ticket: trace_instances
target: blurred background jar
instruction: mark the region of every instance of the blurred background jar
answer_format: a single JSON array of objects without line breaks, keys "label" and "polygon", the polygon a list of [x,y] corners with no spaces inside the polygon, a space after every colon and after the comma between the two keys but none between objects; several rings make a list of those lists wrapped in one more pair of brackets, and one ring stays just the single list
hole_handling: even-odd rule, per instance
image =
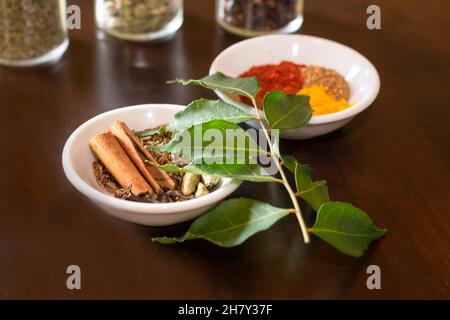
[{"label": "blurred background jar", "polygon": [[17,0],[0,0],[0,65],[23,67],[48,63],[56,61],[63,55],[67,48],[69,43],[66,25],[66,0],[47,0],[43,1]]},{"label": "blurred background jar", "polygon": [[125,40],[140,41],[153,40],[167,37],[175,33],[181,26],[183,22],[183,0],[96,0],[96,25],[110,35]]},{"label": "blurred background jar", "polygon": [[223,28],[231,33],[246,37],[250,37],[273,33],[292,33],[299,30],[303,21],[303,10],[304,0],[216,0],[216,22]]}]

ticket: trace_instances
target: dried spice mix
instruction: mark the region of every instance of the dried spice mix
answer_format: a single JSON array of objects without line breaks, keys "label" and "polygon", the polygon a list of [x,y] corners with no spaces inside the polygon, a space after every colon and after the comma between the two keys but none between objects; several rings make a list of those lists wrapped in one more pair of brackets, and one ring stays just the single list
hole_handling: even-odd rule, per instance
[{"label": "dried spice mix", "polygon": [[170,153],[148,150],[145,145],[155,146],[167,143],[172,135],[162,127],[157,130],[147,130],[136,133],[129,129],[124,122],[116,121],[109,130],[99,133],[91,139],[90,146],[97,158],[93,165],[93,171],[99,186],[121,199],[140,202],[161,203],[183,201],[203,196],[211,192],[220,181],[219,177],[186,173],[169,173],[158,168],[157,165],[171,164],[184,167],[184,162]]},{"label": "dried spice mix", "polygon": [[13,0],[0,0],[0,59],[5,60],[27,60],[37,58],[47,53],[56,48],[66,40],[65,15],[65,0],[59,0],[31,1]]},{"label": "dried spice mix", "polygon": [[182,11],[182,0],[97,0],[97,17],[99,25],[110,33],[115,34],[142,35],[157,32],[163,29],[177,17]]},{"label": "dried spice mix", "polygon": [[240,75],[240,77],[254,77],[258,78],[260,85],[260,89],[256,97],[258,106],[262,106],[262,101],[266,93],[275,90],[281,90],[288,94],[295,94],[303,87],[303,78],[300,76],[303,65],[296,64],[288,61],[283,61],[278,64],[270,64],[252,67],[248,70]]},{"label": "dried spice mix", "polygon": [[[271,64],[256,66],[252,67],[240,75],[240,77],[255,77],[259,80],[260,88],[256,97],[257,106],[262,109],[262,102],[266,93],[275,90],[281,90],[286,94],[295,94],[306,95],[310,97],[310,103],[314,115],[322,115],[337,112],[345,109],[351,106],[347,101],[350,95],[350,89],[346,80],[336,70],[315,66],[298,64],[288,61],[283,61],[278,64]],[[248,104],[252,104],[247,97],[240,97],[241,101]]]}]

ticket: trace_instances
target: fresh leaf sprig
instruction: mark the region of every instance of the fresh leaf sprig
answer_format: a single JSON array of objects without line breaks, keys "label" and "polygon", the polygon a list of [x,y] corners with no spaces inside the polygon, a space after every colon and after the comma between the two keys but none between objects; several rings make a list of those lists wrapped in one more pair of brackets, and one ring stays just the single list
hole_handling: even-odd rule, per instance
[{"label": "fresh leaf sprig", "polygon": [[[254,112],[246,111],[220,100],[199,99],[194,101],[184,110],[176,114],[175,119],[167,128],[175,134],[168,144],[151,148],[179,154],[192,162],[183,168],[167,165],[160,168],[170,172],[189,172],[199,174],[215,175],[254,182],[269,182],[282,184],[289,195],[294,208],[288,209],[278,208],[255,200],[243,198],[226,200],[193,222],[186,234],[180,238],[166,237],[153,238],[153,241],[166,244],[177,243],[195,239],[205,239],[219,246],[228,247],[239,245],[253,235],[270,227],[280,219],[291,213],[296,214],[305,243],[310,243],[310,234],[314,234],[344,253],[356,257],[362,256],[370,243],[384,235],[388,230],[376,228],[366,213],[350,204],[330,201],[326,181],[314,181],[311,177],[310,167],[297,161],[294,157],[281,155],[279,149],[279,129],[295,129],[306,125],[313,114],[307,96],[285,94],[281,91],[268,92],[263,100],[264,116],[256,105],[256,95],[259,90],[258,80],[254,78],[230,78],[221,73],[217,73],[198,80],[188,80],[178,79],[171,82],[186,85],[197,85],[214,90],[241,95],[250,99],[254,108]],[[234,129],[240,137],[248,138],[246,132],[236,125],[247,120],[254,120],[258,122],[268,143],[269,152],[262,151],[256,142],[250,142],[240,150],[227,146],[220,150],[220,159],[210,155],[206,157],[204,151],[208,148],[209,140],[189,146],[189,156],[183,154],[181,144],[183,134],[192,133],[196,128],[221,130]],[[269,156],[278,170],[279,177],[268,175],[264,168],[257,163],[215,162],[210,161],[232,158],[238,151],[264,153]],[[311,228],[307,227],[297,198],[303,199],[317,213],[316,222]],[[296,191],[294,191],[287,178],[285,169],[294,174]]]},{"label": "fresh leaf sprig", "polygon": [[[223,202],[206,214],[195,220],[188,231],[181,238],[172,238],[168,237],[156,238],[152,240],[162,243],[169,244],[196,239],[204,239],[223,247],[233,247],[242,243],[257,232],[268,229],[280,219],[286,216],[290,213],[290,209],[282,209],[251,199],[242,198],[238,199],[232,199]],[[213,224],[214,228],[210,228]]]}]

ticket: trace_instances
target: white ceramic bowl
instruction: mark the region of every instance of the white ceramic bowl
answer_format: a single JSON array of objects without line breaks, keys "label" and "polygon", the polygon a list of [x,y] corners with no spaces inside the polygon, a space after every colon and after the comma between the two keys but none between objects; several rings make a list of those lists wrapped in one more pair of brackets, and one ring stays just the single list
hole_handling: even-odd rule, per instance
[{"label": "white ceramic bowl", "polygon": [[[219,54],[213,62],[210,68],[210,74],[221,72],[229,76],[236,77],[253,66],[278,63],[285,60],[301,64],[308,64],[321,66],[334,69],[344,76],[349,83],[351,92],[349,102],[353,104],[351,108],[327,115],[313,116],[305,127],[298,129],[285,130],[281,131],[281,137],[289,139],[305,139],[323,135],[338,129],[348,123],[358,114],[370,106],[377,96],[380,88],[380,81],[378,72],[371,62],[358,52],[342,44],[326,39],[303,35],[267,35],[239,42],[229,47]],[[216,90],[217,95],[225,101],[250,112],[254,112],[253,108],[239,101],[236,96],[225,94]],[[249,125],[256,126],[254,122]]]},{"label": "white ceramic bowl", "polygon": [[68,179],[76,189],[110,214],[124,220],[144,225],[158,226],[169,225],[193,219],[211,208],[238,188],[241,182],[224,178],[214,191],[207,195],[194,199],[182,202],[159,204],[133,202],[115,198],[110,194],[99,187],[92,171],[92,164],[95,158],[90,149],[89,141],[97,133],[108,129],[116,119],[124,121],[133,129],[140,130],[168,123],[173,119],[175,113],[185,108],[185,106],[165,104],[147,104],[116,109],[99,115],[82,124],[69,138],[66,143],[63,152],[62,159],[64,171]]}]

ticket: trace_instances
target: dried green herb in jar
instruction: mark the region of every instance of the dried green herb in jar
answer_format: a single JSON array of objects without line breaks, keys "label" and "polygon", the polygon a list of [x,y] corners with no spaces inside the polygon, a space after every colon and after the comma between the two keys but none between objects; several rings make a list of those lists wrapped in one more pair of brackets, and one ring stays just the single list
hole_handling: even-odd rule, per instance
[{"label": "dried green herb in jar", "polygon": [[100,27],[113,34],[146,34],[162,30],[171,22],[175,19],[182,9],[182,0],[97,0],[97,21]]},{"label": "dried green herb in jar", "polygon": [[65,23],[65,14],[66,0],[60,0],[30,1],[18,0],[0,0],[0,60],[29,60],[37,58],[44,55],[64,43],[67,38]]},{"label": "dried green herb in jar", "polygon": [[[218,17],[222,22],[234,28],[244,29],[263,33],[281,30],[287,27],[301,16],[303,12],[303,0],[216,0],[218,3],[217,10],[219,10]],[[289,32],[295,31],[301,26],[301,21],[297,26],[292,28],[292,30],[286,30]]]}]

